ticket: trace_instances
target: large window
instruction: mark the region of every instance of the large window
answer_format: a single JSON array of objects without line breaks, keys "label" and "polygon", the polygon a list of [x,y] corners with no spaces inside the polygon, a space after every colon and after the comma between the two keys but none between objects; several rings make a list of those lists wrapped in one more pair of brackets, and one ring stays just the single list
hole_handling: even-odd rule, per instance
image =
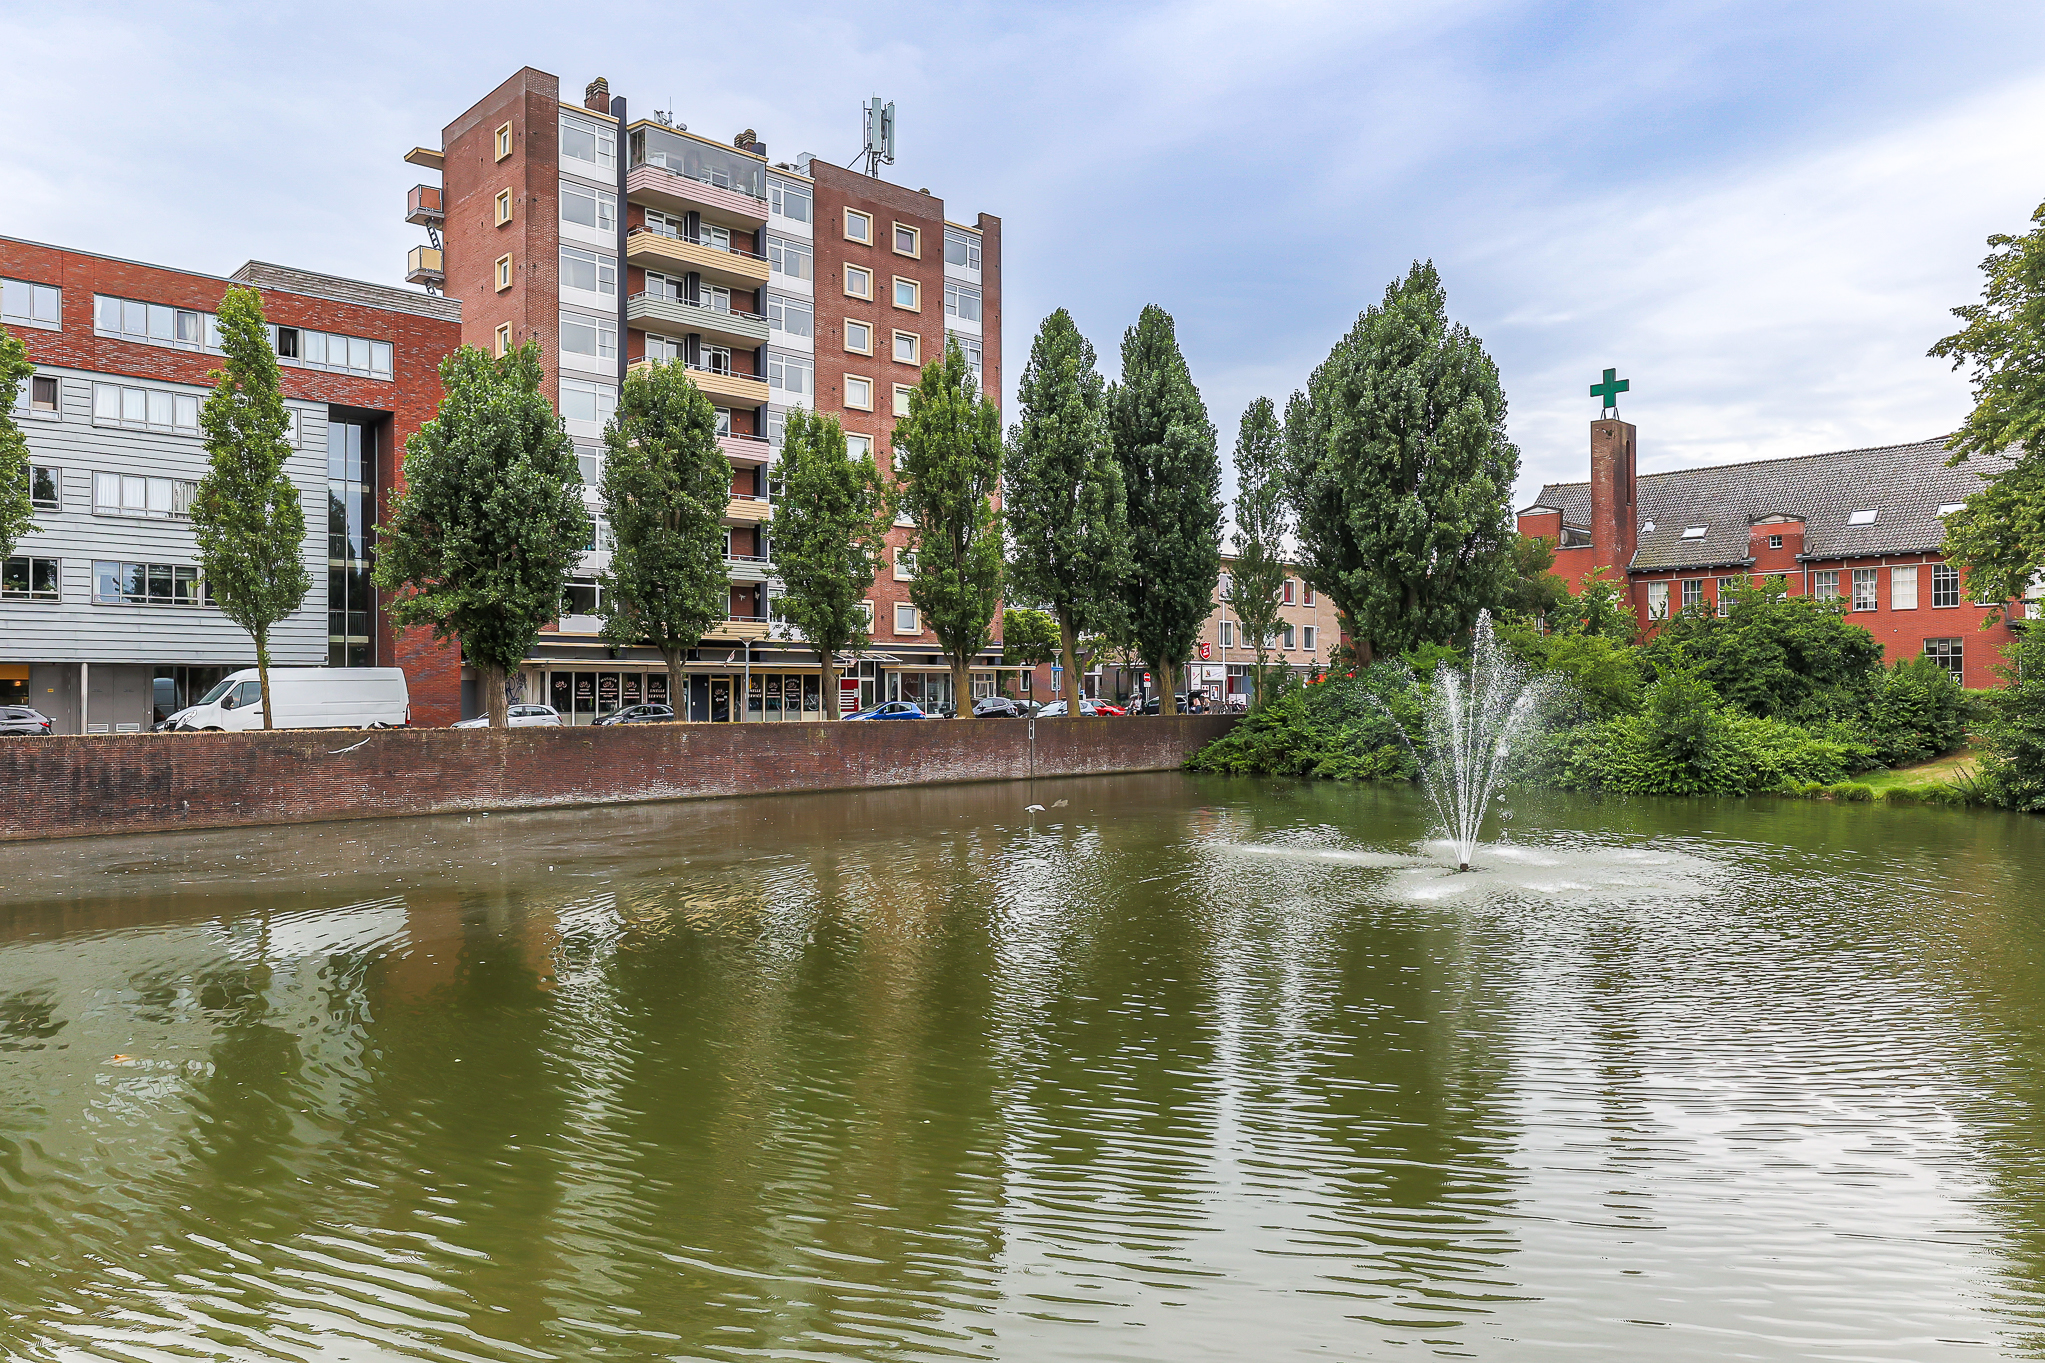
[{"label": "large window", "polygon": [[106,383],[94,383],[93,421],[95,425],[165,430],[197,434],[200,402],[196,395]]},{"label": "large window", "polygon": [[96,561],[93,566],[94,602],[102,604],[123,604],[197,606],[204,603],[203,585],[196,566],[149,563]]},{"label": "large window", "polygon": [[767,239],[768,257],[771,271],[791,279],[813,280],[814,272],[813,250],[809,244],[769,235]]},{"label": "large window", "polygon": [[603,322],[576,315],[563,313],[560,319],[560,347],[563,352],[582,355],[602,360],[615,360],[617,353],[617,331],[614,323]]},{"label": "large window", "polygon": [[972,372],[976,381],[984,383],[983,360],[984,351],[981,341],[952,332],[947,332],[948,340],[955,341],[960,347],[968,367]]},{"label": "large window", "polygon": [[1651,619],[1666,619],[1669,612],[1669,584],[1665,581],[1654,581],[1647,584],[1647,598],[1648,614]]},{"label": "large window", "polygon": [[615,410],[616,402],[616,386],[563,377],[560,382],[562,416],[567,420],[588,422],[600,425],[609,421]]},{"label": "large window", "polygon": [[188,519],[197,484],[185,480],[96,472],[93,481],[95,514],[166,519]]},{"label": "large window", "polygon": [[599,171],[615,171],[615,131],[608,127],[599,127],[564,113],[560,121],[560,153],[564,161],[581,162],[581,174]]},{"label": "large window", "polygon": [[46,557],[22,556],[9,558],[0,563],[0,599],[54,602],[60,600],[60,560]]},{"label": "large window", "polygon": [[1947,608],[1958,607],[1961,603],[1961,581],[1959,571],[1947,563],[1938,563],[1932,567],[1932,598],[1931,605],[1935,608]]},{"label": "large window", "polygon": [[733,190],[756,200],[765,200],[767,184],[766,165],[761,158],[680,132],[654,127],[640,127],[630,132],[631,165],[651,164],[698,181]]},{"label": "large window", "polygon": [[1877,610],[1877,570],[1872,568],[1859,568],[1852,571],[1852,610],[1856,612],[1871,612]]},{"label": "large window", "polygon": [[1684,610],[1693,610],[1701,606],[1703,598],[1703,579],[1684,579],[1681,583],[1681,603]]},{"label": "large window", "polygon": [[805,403],[814,390],[814,362],[807,358],[781,354],[770,350],[767,356],[769,388],[784,394],[783,401],[798,404]]},{"label": "large window", "polygon": [[1930,638],[1925,640],[1924,649],[1925,657],[1948,671],[1956,681],[1962,681],[1964,676],[1963,638]]},{"label": "large window", "polygon": [[270,329],[279,361],[308,368],[357,373],[387,379],[392,377],[393,348],[391,343],[293,327],[275,326]]},{"label": "large window", "polygon": [[777,215],[801,222],[812,221],[813,206],[812,193],[809,187],[781,181],[770,178],[768,182],[769,202],[771,211]]},{"label": "large window", "polygon": [[645,348],[644,357],[648,360],[656,362],[669,362],[686,359],[686,344],[683,340],[651,333],[647,333],[645,339]]},{"label": "large window", "polygon": [[781,331],[791,336],[811,338],[814,331],[814,309],[810,301],[769,294],[766,299],[766,313],[771,330]]},{"label": "large window", "polygon": [[563,182],[560,189],[561,218],[563,222],[593,228],[600,231],[614,231],[616,226],[616,195],[612,193]]},{"label": "large window", "polygon": [[327,428],[328,545],[328,664],[332,666],[369,666],[374,664],[374,591],[369,577],[373,561],[371,538],[374,524],[376,460],[376,428],[351,422],[329,422]]},{"label": "large window", "polygon": [[580,479],[587,488],[596,489],[600,484],[603,462],[603,446],[588,442],[574,441]]},{"label": "large window", "polygon": [[981,257],[981,237],[948,226],[945,230],[945,261],[947,265],[978,271],[982,268]]},{"label": "large window", "polygon": [[1918,608],[1919,570],[1914,566],[1891,568],[1891,610],[1913,610]]},{"label": "large window", "polygon": [[100,334],[129,341],[219,352],[220,342],[217,319],[211,313],[101,295],[95,295],[95,330]]},{"label": "large window", "polygon": [[1838,600],[1840,595],[1839,578],[1839,570],[1823,570],[1815,573],[1813,595],[1820,600]]},{"label": "large window", "polygon": [[39,510],[61,511],[62,473],[60,468],[49,466],[32,466],[30,470],[30,492],[32,509]]},{"label": "large window", "polygon": [[1734,589],[1740,584],[1740,579],[1731,577],[1720,577],[1717,582],[1716,603],[1716,613],[1721,619],[1728,616],[1734,600]]},{"label": "large window", "polygon": [[615,296],[617,284],[616,262],[613,257],[563,244],[560,249],[560,286],[610,296]]},{"label": "large window", "polygon": [[54,329],[61,325],[61,292],[58,287],[11,279],[0,279],[0,319],[12,325]]},{"label": "large window", "polygon": [[947,281],[945,285],[944,305],[946,314],[963,320],[978,322],[982,316],[982,295],[980,289],[974,286]]}]

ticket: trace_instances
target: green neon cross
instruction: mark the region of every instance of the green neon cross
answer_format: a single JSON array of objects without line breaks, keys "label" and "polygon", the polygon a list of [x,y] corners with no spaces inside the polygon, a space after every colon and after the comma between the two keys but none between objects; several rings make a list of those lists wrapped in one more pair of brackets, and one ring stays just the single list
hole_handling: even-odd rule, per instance
[{"label": "green neon cross", "polygon": [[1601,398],[1601,410],[1610,409],[1616,410],[1616,395],[1630,390],[1630,381],[1617,379],[1615,368],[1606,368],[1603,372],[1603,381],[1590,387],[1590,395]]}]

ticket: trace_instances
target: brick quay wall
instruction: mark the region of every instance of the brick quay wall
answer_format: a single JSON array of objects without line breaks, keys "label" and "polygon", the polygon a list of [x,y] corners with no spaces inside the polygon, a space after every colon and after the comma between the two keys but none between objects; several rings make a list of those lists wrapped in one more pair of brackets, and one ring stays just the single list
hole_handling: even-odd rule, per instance
[{"label": "brick quay wall", "polygon": [[1033,746],[1027,722],[1011,720],[905,721],[488,729],[306,730],[226,734],[98,735],[0,740],[0,788],[13,796],[0,804],[0,841],[671,800],[1173,770],[1236,722],[1227,716],[1039,720]]}]

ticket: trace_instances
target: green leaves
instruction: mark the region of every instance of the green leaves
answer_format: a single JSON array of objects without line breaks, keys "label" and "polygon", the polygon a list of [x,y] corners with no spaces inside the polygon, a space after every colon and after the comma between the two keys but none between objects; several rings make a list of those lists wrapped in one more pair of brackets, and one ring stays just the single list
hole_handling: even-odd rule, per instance
[{"label": "green leaves", "polygon": [[1280,596],[1287,573],[1284,555],[1292,519],[1284,481],[1282,434],[1272,401],[1260,396],[1243,412],[1235,452],[1238,488],[1235,504],[1234,561],[1224,599],[1248,636],[1244,642],[1255,651],[1257,674],[1256,702],[1260,707],[1266,700],[1265,672],[1269,642],[1281,623]]},{"label": "green leaves", "polygon": [[732,496],[732,468],[718,441],[715,407],[687,376],[685,365],[669,363],[631,374],[622,387],[618,407],[604,434],[607,453],[600,484],[601,503],[612,528],[613,549],[600,606],[606,637],[626,646],[648,640],[668,658],[671,674],[678,672],[681,652],[697,643],[713,620],[721,620],[729,609],[729,578],[723,555],[723,519]]},{"label": "green leaves", "polygon": [[[779,614],[799,629],[823,659],[827,683],[834,674],[833,655],[863,650],[870,639],[865,597],[883,561],[885,535],[893,516],[872,455],[849,456],[844,434],[836,418],[797,408],[789,413],[780,466],[784,490],[776,507],[773,538],[776,569],[787,589],[775,604]],[[837,706],[826,686],[826,714],[836,719]]]},{"label": "green leaves", "polygon": [[1002,620],[1003,657],[1005,661],[1031,666],[1057,661],[1061,649],[1061,636],[1058,620],[1049,613],[1025,608],[1009,608],[1004,610]]},{"label": "green leaves", "polygon": [[31,468],[26,440],[11,416],[16,392],[34,371],[22,340],[0,331],[0,400],[0,458],[0,560],[12,554],[22,535],[33,532],[32,509]]}]

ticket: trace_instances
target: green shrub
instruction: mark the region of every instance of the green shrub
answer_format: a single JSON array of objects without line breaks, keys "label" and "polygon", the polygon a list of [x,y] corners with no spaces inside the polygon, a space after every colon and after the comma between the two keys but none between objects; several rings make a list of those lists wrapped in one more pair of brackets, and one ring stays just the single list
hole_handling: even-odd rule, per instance
[{"label": "green shrub", "polygon": [[1835,800],[1858,803],[1871,802],[1875,797],[1874,788],[1864,783],[1842,782],[1832,785],[1829,792]]},{"label": "green shrub", "polygon": [[1977,739],[1985,751],[1973,792],[1985,802],[2024,812],[2045,812],[2045,632],[2031,626],[2008,649],[1999,671],[2008,685],[1983,699],[1984,713],[1977,729]]},{"label": "green shrub", "polygon": [[1882,674],[1870,697],[1862,725],[1880,763],[1886,766],[1906,766],[1925,761],[1962,746],[1966,738],[1969,704],[1965,693],[1947,670],[1923,657],[1902,661]]},{"label": "green shrub", "polygon": [[1215,773],[1302,776],[1355,781],[1409,781],[1417,775],[1417,767],[1400,731],[1400,722],[1415,734],[1421,731],[1421,689],[1402,666],[1380,663],[1353,674],[1334,673],[1307,684],[1294,677],[1283,678],[1265,705],[1236,724],[1229,733],[1197,753],[1188,763],[1190,769]]},{"label": "green shrub", "polygon": [[1882,666],[1883,649],[1868,631],[1848,621],[1843,602],[1785,596],[1780,579],[1770,579],[1765,587],[1732,585],[1724,617],[1708,608],[1685,610],[1669,621],[1643,651],[1657,675],[1671,665],[1692,667],[1726,702],[1752,715],[1808,720],[1858,713]]}]

